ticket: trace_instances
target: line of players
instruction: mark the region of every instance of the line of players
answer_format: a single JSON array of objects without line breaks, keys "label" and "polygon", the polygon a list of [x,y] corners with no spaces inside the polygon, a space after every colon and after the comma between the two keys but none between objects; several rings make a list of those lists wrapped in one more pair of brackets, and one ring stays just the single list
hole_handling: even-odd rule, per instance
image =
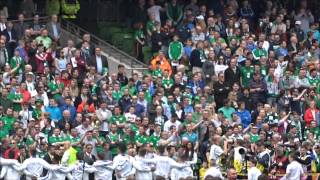
[{"label": "line of players", "polygon": [[[70,166],[56,165],[48,164],[45,160],[35,157],[35,152],[30,152],[31,157],[27,159],[21,164],[16,160],[0,158],[0,164],[2,167],[0,177],[8,180],[19,180],[22,175],[25,174],[27,180],[37,179],[38,180],[65,180],[65,178],[72,180],[87,180],[91,179],[90,176],[94,175],[94,180],[112,180],[113,172],[114,171],[117,180],[126,180],[130,179],[145,180],[161,179],[165,180],[170,178],[171,180],[192,179],[193,173],[191,166],[196,163],[196,160],[191,161],[187,161],[184,155],[179,156],[176,161],[165,155],[165,148],[162,146],[158,147],[158,153],[147,157],[147,150],[144,148],[140,148],[138,154],[134,157],[130,156],[126,154],[126,146],[123,144],[118,144],[119,154],[111,161],[102,160],[104,155],[98,154],[98,160],[91,165],[85,162],[81,156],[82,155],[77,155],[77,160],[75,164]],[[41,176],[45,168],[48,172],[45,176]]]}]

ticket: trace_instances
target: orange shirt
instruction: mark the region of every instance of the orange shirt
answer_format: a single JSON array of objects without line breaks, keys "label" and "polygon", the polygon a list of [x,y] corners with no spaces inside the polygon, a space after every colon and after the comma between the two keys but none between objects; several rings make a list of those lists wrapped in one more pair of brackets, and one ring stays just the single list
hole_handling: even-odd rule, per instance
[{"label": "orange shirt", "polygon": [[152,60],[151,61],[151,66],[152,70],[155,70],[157,65],[156,66],[157,62],[160,62],[160,69],[163,71],[168,70],[169,72],[170,77],[172,74],[172,68],[168,60],[164,57],[163,56],[162,61],[159,57],[158,55],[157,57],[156,57]]}]

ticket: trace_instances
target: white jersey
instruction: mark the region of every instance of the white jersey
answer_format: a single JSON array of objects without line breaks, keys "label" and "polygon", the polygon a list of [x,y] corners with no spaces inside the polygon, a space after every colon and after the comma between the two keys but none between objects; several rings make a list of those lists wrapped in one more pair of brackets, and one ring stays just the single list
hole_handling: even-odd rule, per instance
[{"label": "white jersey", "polygon": [[175,161],[169,157],[165,156],[156,156],[152,159],[145,159],[144,161],[148,162],[152,162],[152,163],[156,164],[156,169],[154,173],[156,176],[160,176],[166,179],[170,178],[169,177],[171,168],[175,168],[173,167],[179,168],[188,167],[189,165],[184,164],[180,164]]},{"label": "white jersey", "polygon": [[132,157],[131,157],[127,155],[119,154],[114,158],[113,163],[113,168],[114,168],[117,175],[117,179],[126,179],[126,177],[127,177],[134,174],[135,172],[133,171],[135,171],[132,164]]},{"label": "white jersey", "polygon": [[17,160],[9,159],[5,159],[0,157],[0,164],[2,167],[0,175],[0,179],[18,179],[16,180],[20,179],[20,178],[22,174],[17,168],[20,165]]},{"label": "white jersey", "polygon": [[137,179],[152,180],[152,174],[150,166],[147,162],[144,161],[145,158],[140,156],[135,156],[135,160],[133,161],[133,165],[136,170],[135,177]]},{"label": "white jersey", "polygon": [[35,177],[38,179],[40,179],[43,172],[43,169],[47,169],[49,171],[53,171],[59,169],[59,167],[57,166],[53,166],[48,163],[44,160],[40,158],[35,158],[31,157],[31,158],[26,159],[23,163],[19,168],[21,170],[23,170],[25,175],[26,175],[27,179],[31,179],[31,177]]},{"label": "white jersey", "polygon": [[[176,167],[172,168],[170,177],[171,179],[172,180],[178,180],[183,179],[189,177],[193,177],[193,171],[190,166],[189,167],[179,168]],[[184,163],[180,163],[183,165],[184,165]]]},{"label": "white jersey", "polygon": [[112,167],[112,161],[97,160],[92,166],[98,170],[95,173],[95,180],[112,180],[112,174],[114,169]]},{"label": "white jersey", "polygon": [[70,167],[68,167],[71,172],[71,176],[69,173],[68,175],[68,179],[71,180],[89,180],[89,173],[93,173],[97,171],[96,168],[93,167],[82,161],[78,161],[76,164]]}]

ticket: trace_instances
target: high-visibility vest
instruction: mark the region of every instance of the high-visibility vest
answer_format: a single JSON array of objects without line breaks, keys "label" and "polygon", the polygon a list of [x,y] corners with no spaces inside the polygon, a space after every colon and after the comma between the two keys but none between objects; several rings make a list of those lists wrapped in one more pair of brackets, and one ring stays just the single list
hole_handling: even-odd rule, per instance
[{"label": "high-visibility vest", "polygon": [[69,152],[69,156],[70,154],[67,164],[68,162],[68,166],[74,165],[76,163],[77,159],[77,150],[72,147],[70,147],[67,151],[68,154]]}]

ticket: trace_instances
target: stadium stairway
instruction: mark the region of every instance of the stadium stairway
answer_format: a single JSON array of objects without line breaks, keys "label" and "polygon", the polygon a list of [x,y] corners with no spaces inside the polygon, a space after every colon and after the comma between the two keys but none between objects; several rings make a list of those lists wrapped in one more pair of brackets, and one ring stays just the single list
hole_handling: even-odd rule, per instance
[{"label": "stadium stairway", "polygon": [[83,35],[84,34],[90,34],[91,36],[91,41],[96,47],[100,47],[102,50],[102,54],[107,57],[109,65],[109,72],[110,74],[115,73],[117,73],[117,66],[122,63],[125,67],[127,71],[127,77],[131,77],[133,73],[138,73],[142,77],[143,73],[148,67],[147,65],[139,61],[125,52],[112,45],[101,39],[95,35],[92,34],[78,26],[73,23],[63,19],[61,19],[62,34],[61,43],[65,43],[68,41],[67,40],[71,39],[76,43],[80,42]]}]

